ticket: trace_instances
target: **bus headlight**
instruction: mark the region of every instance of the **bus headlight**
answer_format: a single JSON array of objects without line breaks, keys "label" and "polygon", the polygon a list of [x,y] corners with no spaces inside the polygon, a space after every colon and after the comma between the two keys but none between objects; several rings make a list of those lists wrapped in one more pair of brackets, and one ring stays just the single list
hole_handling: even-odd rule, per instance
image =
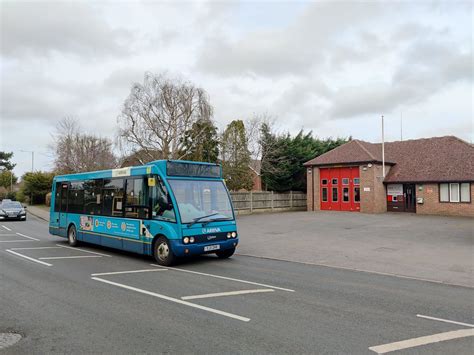
[{"label": "bus headlight", "polygon": [[194,243],[195,242],[195,238],[194,237],[190,237],[189,240],[190,243]]},{"label": "bus headlight", "polygon": [[188,244],[189,242],[189,238],[187,237],[186,236],[183,240],[184,244]]},{"label": "bus headlight", "polygon": [[231,233],[227,233],[227,238],[231,238]]},{"label": "bus headlight", "polygon": [[236,232],[232,232],[231,234],[232,238],[236,238],[237,234]]}]

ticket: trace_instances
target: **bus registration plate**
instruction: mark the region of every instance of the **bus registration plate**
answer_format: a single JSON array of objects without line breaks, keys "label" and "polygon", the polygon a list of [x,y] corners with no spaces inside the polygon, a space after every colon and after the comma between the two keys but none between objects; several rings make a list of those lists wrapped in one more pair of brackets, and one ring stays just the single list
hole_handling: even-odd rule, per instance
[{"label": "bus registration plate", "polygon": [[220,249],[220,245],[208,245],[210,246],[205,246],[204,249],[205,253],[207,251],[219,250]]}]

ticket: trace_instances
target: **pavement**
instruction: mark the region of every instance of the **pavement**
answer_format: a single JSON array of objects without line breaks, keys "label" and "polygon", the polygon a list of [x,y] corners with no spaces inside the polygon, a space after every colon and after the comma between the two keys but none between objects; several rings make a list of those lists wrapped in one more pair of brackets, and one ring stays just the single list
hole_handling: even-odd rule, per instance
[{"label": "pavement", "polygon": [[344,212],[292,212],[242,216],[237,219],[241,244],[238,250],[239,254],[342,268],[355,269],[422,279],[445,283],[474,287],[474,219],[463,217],[432,216],[401,213],[368,214]]},{"label": "pavement", "polygon": [[[1,350],[6,354],[31,353],[244,353],[337,353],[370,354],[397,351],[403,354],[424,353],[444,354],[448,353],[471,354],[474,345],[473,296],[472,288],[328,267],[239,255],[223,261],[211,256],[195,257],[173,268],[158,267],[151,258],[86,244],[78,248],[69,248],[65,239],[48,235],[48,225],[31,214],[26,222],[0,222],[0,339],[18,336]],[[249,240],[242,238],[242,249],[248,247]]]}]

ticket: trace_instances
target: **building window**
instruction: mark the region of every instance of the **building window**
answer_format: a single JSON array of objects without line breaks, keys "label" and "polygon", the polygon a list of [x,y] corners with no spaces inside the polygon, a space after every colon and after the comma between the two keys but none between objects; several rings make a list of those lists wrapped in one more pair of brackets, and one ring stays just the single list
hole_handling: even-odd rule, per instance
[{"label": "building window", "polygon": [[461,202],[467,202],[467,203],[471,202],[470,185],[469,183],[461,183],[460,186],[460,190]]},{"label": "building window", "polygon": [[450,202],[460,202],[459,193],[459,184],[457,183],[450,183]]},{"label": "building window", "polygon": [[327,179],[322,179],[321,182],[322,185],[327,185],[328,181]]},{"label": "building window", "polygon": [[449,185],[447,184],[440,184],[440,202],[449,202]]},{"label": "building window", "polygon": [[360,185],[360,178],[355,178],[353,179],[354,185]]},{"label": "building window", "polygon": [[342,181],[342,185],[349,185],[349,178],[343,178]]},{"label": "building window", "polygon": [[343,202],[349,202],[349,189],[348,187],[344,187],[343,190]]},{"label": "building window", "polygon": [[354,202],[360,202],[360,187],[355,187],[354,190]]},{"label": "building window", "polygon": [[337,185],[338,183],[338,179],[337,178],[333,178],[331,182],[333,186],[334,185]]},{"label": "building window", "polygon": [[338,189],[337,187],[333,187],[332,190],[332,202],[338,202]]},{"label": "building window", "polygon": [[328,200],[328,191],[327,187],[323,187],[322,190],[322,200],[323,202],[327,202]]},{"label": "building window", "polygon": [[471,203],[470,188],[470,183],[443,183],[439,185],[440,194],[439,196],[440,202],[448,202],[457,203],[461,202],[466,203]]}]

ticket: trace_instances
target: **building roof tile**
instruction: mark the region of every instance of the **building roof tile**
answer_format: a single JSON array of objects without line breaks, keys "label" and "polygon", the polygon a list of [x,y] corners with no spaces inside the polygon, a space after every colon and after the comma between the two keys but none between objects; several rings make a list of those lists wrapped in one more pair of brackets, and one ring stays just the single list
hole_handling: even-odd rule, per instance
[{"label": "building roof tile", "polygon": [[[385,163],[392,166],[384,181],[389,182],[431,182],[454,181],[474,181],[474,145],[453,136],[440,137],[390,142],[385,142]],[[345,164],[357,164],[373,162],[382,163],[382,150],[381,143],[371,143],[358,140],[353,140],[305,163],[306,166],[319,166]]]}]

